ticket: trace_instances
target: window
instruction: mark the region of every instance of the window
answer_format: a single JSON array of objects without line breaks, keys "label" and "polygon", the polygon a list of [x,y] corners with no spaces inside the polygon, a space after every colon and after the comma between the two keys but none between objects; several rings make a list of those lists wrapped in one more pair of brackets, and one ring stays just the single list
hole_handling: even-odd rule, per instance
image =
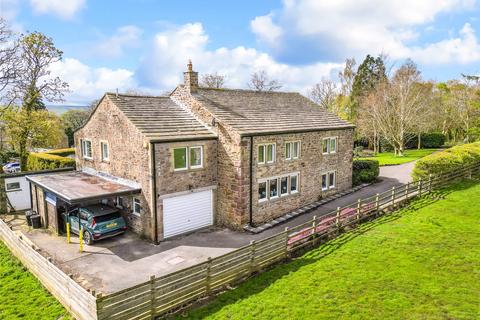
[{"label": "window", "polygon": [[259,145],[258,150],[258,164],[264,164],[265,162],[265,152],[266,146],[264,145]]},{"label": "window", "polygon": [[176,148],[173,150],[174,156],[174,169],[177,170],[186,170],[187,168],[187,148],[185,147],[181,148]]},{"label": "window", "polygon": [[133,198],[133,214],[140,215],[141,211],[141,204],[140,199],[136,198]]},{"label": "window", "polygon": [[275,144],[266,144],[264,145],[259,145],[258,148],[258,164],[272,163],[275,162]]},{"label": "window", "polygon": [[288,195],[289,192],[288,187],[288,177],[281,177],[280,180],[280,192],[281,196]]},{"label": "window", "polygon": [[327,174],[322,174],[322,180],[321,182],[322,190],[327,190],[328,188],[328,178]]},{"label": "window", "polygon": [[108,161],[109,159],[109,153],[108,142],[102,141],[100,142],[101,152],[101,160],[104,161]]},{"label": "window", "polygon": [[294,141],[296,142],[286,142],[285,147],[285,156],[286,160],[298,159],[299,158],[300,150],[300,142],[298,141]]},{"label": "window", "polygon": [[329,189],[331,189],[335,187],[336,177],[336,176],[335,172],[330,172],[329,175]]},{"label": "window", "polygon": [[323,191],[335,188],[336,182],[336,172],[334,171],[333,171],[326,173],[322,174],[322,179],[321,183],[322,191]]},{"label": "window", "polygon": [[260,182],[258,185],[258,193],[259,201],[265,201],[267,198],[267,183],[265,182]]},{"label": "window", "polygon": [[336,137],[332,137],[330,138],[324,138],[322,141],[322,153],[325,154],[336,153],[337,149],[337,139]]},{"label": "window", "polygon": [[290,193],[294,193],[298,192],[298,173],[294,175],[291,175],[290,178]]},{"label": "window", "polygon": [[20,182],[12,182],[10,183],[6,183],[6,191],[17,191],[21,190],[20,186]]},{"label": "window", "polygon": [[194,146],[190,147],[173,148],[173,154],[174,170],[176,171],[201,168],[203,167],[203,146]]},{"label": "window", "polygon": [[92,159],[92,144],[91,140],[81,140],[81,143],[82,155],[84,159]]},{"label": "window", "polygon": [[116,207],[122,209],[123,209],[124,205],[123,200],[123,198],[119,196],[117,196],[116,199]]},{"label": "window", "polygon": [[194,147],[190,147],[190,168],[194,169],[197,168],[201,168],[203,165],[203,147],[201,146],[196,146]]},{"label": "window", "polygon": [[275,199],[284,197],[298,192],[298,185],[299,173],[292,173],[294,174],[289,174],[278,177],[273,177],[266,179],[262,179],[258,184],[258,201],[262,202]]},{"label": "window", "polygon": [[278,197],[278,186],[277,179],[272,179],[274,180],[269,180],[269,190],[270,194],[269,197],[270,199]]}]

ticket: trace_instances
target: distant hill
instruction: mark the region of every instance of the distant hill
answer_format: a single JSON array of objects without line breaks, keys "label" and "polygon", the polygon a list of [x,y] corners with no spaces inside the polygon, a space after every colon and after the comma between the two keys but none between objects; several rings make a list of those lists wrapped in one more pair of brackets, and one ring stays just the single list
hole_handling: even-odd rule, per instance
[{"label": "distant hill", "polygon": [[89,108],[89,106],[67,105],[47,105],[46,107],[48,110],[53,112],[57,114],[58,115],[60,115],[70,110],[85,110]]}]

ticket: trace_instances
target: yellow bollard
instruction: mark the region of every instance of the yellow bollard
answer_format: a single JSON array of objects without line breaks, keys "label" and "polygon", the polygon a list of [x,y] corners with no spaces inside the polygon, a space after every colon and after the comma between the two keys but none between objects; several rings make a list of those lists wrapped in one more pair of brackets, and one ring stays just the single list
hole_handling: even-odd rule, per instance
[{"label": "yellow bollard", "polygon": [[79,248],[80,252],[83,252],[83,225],[80,229],[79,236]]},{"label": "yellow bollard", "polygon": [[71,243],[70,238],[70,223],[66,223],[67,240],[68,245],[69,244]]}]

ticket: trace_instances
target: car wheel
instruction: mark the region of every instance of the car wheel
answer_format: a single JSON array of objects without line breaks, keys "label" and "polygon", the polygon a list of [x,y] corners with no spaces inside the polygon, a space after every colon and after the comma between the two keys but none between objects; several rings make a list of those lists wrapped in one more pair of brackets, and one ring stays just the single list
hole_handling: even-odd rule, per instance
[{"label": "car wheel", "polygon": [[83,238],[84,243],[88,245],[94,244],[93,243],[93,238],[89,232],[88,231],[84,231]]}]

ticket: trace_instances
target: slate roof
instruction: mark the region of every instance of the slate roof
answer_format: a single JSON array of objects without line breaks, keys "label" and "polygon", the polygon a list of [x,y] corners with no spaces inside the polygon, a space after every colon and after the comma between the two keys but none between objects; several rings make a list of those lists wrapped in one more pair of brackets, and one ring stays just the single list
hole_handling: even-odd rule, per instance
[{"label": "slate roof", "polygon": [[211,111],[219,121],[229,125],[242,135],[309,131],[348,128],[353,128],[353,125],[333,114],[324,110],[320,106],[298,93],[292,92],[259,92],[250,90],[220,89],[198,88],[195,98]]},{"label": "slate roof", "polygon": [[142,96],[108,93],[106,94],[134,125],[144,134],[146,138],[157,141],[212,138],[217,136],[210,130],[193,115],[172,101],[169,97],[161,96]]}]

